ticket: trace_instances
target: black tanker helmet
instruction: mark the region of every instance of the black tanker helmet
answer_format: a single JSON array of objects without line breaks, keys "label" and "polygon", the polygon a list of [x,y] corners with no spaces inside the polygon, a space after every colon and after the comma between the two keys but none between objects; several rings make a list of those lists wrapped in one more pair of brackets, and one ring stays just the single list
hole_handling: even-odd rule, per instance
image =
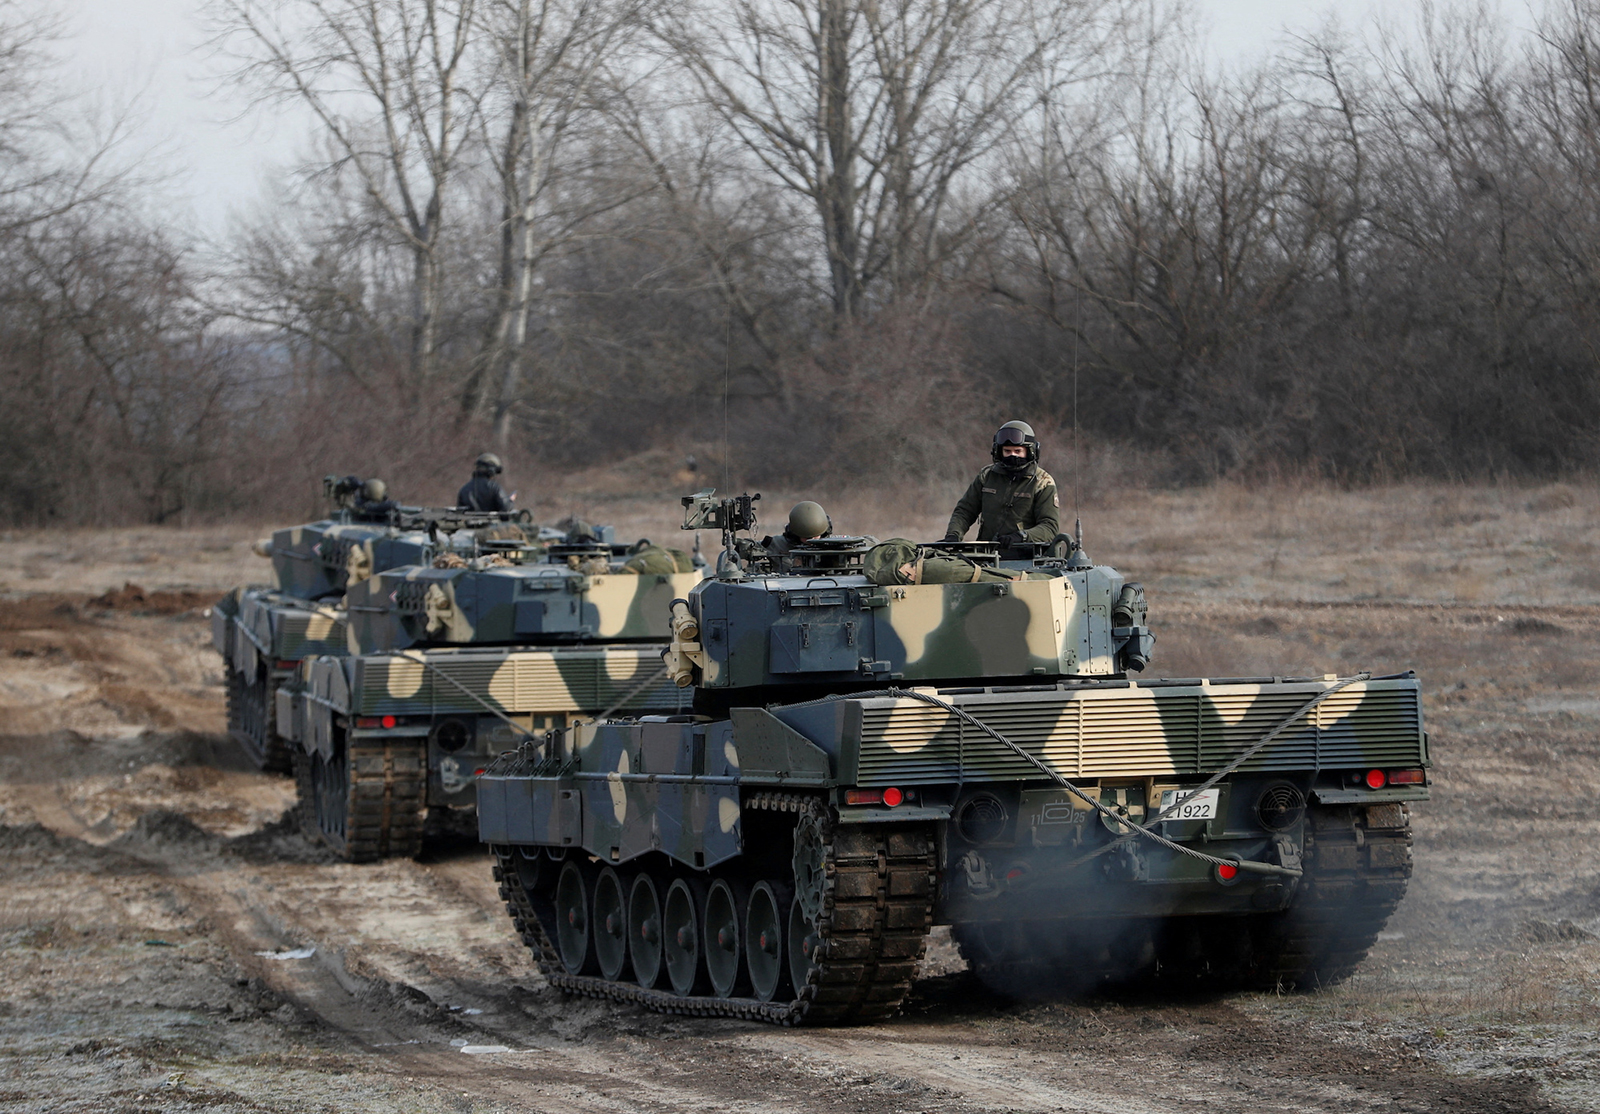
[{"label": "black tanker helmet", "polygon": [[[1037,462],[1039,457],[1039,443],[1031,426],[1019,420],[1013,420],[1002,425],[995,433],[991,449],[991,458],[1004,469],[1011,472],[1021,472],[1029,465]],[[1023,445],[1026,449],[1026,456],[1020,460],[1002,457],[1002,448],[1008,445]]]}]

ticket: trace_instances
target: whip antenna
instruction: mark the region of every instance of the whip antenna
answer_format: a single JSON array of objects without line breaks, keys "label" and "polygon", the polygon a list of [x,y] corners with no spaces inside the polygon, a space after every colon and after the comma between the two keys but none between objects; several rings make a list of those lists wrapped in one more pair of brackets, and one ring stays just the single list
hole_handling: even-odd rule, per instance
[{"label": "whip antenna", "polygon": [[1081,553],[1082,547],[1081,502],[1081,470],[1078,395],[1079,345],[1082,326],[1081,301],[1081,289],[1074,288],[1075,323],[1072,354],[1072,408],[1073,430],[1073,459],[1075,543]]},{"label": "whip antenna", "polygon": [[723,393],[723,465],[722,490],[726,493],[729,489],[729,390],[731,359],[731,301],[727,308],[727,315],[725,321],[725,355]]}]

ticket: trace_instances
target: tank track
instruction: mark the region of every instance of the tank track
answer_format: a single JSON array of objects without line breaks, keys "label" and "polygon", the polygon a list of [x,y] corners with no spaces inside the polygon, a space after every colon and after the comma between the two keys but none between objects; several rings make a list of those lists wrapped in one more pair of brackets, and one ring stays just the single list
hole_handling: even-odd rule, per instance
[{"label": "tank track", "polygon": [[957,925],[952,933],[961,953],[979,978],[1000,991],[1021,996],[1084,993],[1111,983],[1149,982],[1216,989],[1309,990],[1334,985],[1354,973],[1405,894],[1411,871],[1412,836],[1400,805],[1377,808],[1329,807],[1309,809],[1301,877],[1292,905],[1286,911],[1237,917],[1146,918],[1120,922],[1057,922],[1048,937],[1079,935],[1087,944],[1042,960],[1033,950],[1040,941],[1015,933],[1001,955],[985,949],[977,929]]},{"label": "tank track", "polygon": [[239,744],[256,768],[266,772],[289,773],[293,767],[293,757],[290,747],[275,730],[275,708],[269,683],[260,677],[248,684],[241,673],[229,664],[226,691],[228,732]]},{"label": "tank track", "polygon": [[1350,976],[1365,958],[1405,893],[1412,870],[1412,834],[1400,805],[1377,808],[1313,808],[1309,814],[1303,877],[1293,905],[1286,912],[1267,916],[1253,926],[1255,966],[1246,981],[1259,988],[1308,989],[1332,985]]},{"label": "tank track", "polygon": [[330,832],[318,813],[320,802],[312,781],[312,757],[296,749],[294,763],[301,806],[302,825],[308,834],[326,844],[347,861],[355,863],[370,862],[393,857],[415,857],[421,850],[426,810],[426,763],[424,746],[400,741],[365,742],[346,748],[347,780],[344,802],[344,836]]},{"label": "tank track", "polygon": [[[692,997],[593,976],[573,976],[566,971],[513,860],[517,848],[493,845],[495,879],[512,921],[549,984],[565,992],[641,1006],[659,1012],[689,1016],[737,1018],[781,1025],[854,1023],[886,1018],[896,1012],[910,989],[931,927],[936,889],[935,840],[930,826],[825,825],[823,919],[817,928],[824,941],[806,984],[790,1002],[765,1002],[749,998]],[[769,792],[746,802],[746,806],[787,812],[820,814],[827,807],[817,799]]]}]

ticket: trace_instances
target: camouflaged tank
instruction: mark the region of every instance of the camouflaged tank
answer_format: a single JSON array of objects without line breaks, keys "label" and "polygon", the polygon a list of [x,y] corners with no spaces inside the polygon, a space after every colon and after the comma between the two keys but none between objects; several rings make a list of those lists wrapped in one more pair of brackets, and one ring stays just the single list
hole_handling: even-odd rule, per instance
[{"label": "camouflaged tank", "polygon": [[982,978],[1017,992],[1068,991],[1149,976],[1200,986],[1313,987],[1339,981],[1360,961],[1404,893],[1411,868],[1408,802],[1426,799],[1429,758],[1415,676],[1144,680],[1152,646],[1142,588],[1081,555],[1002,561],[991,547],[823,538],[770,560],[733,531],[754,526],[750,501],[690,497],[686,527],[721,526],[728,534],[719,571],[674,605],[668,673],[695,692],[695,713],[569,726],[525,739],[478,778],[479,826],[512,920],[553,986],[673,1012],[795,1023],[848,1023],[892,1015],[908,992],[932,925],[949,925],[963,955]]},{"label": "camouflaged tank", "polygon": [[276,531],[270,539],[257,545],[257,553],[271,559],[274,583],[236,588],[212,609],[213,644],[225,661],[229,731],[258,768],[286,773],[291,768],[292,754],[278,727],[275,694],[293,679],[301,662],[320,655],[345,653],[347,636],[341,599],[348,586],[388,567],[431,563],[437,550],[437,532],[431,536],[421,523],[456,513],[408,508],[406,518],[388,522],[354,522],[349,507],[340,507],[327,519]]},{"label": "camouflaged tank", "polygon": [[529,733],[612,712],[669,713],[687,709],[690,696],[667,678],[660,659],[670,632],[670,602],[692,590],[702,577],[688,553],[645,544],[621,547],[601,528],[585,541],[528,547],[512,541],[479,541],[469,558],[463,546],[427,565],[385,570],[347,589],[346,655],[329,654],[306,662],[296,684],[279,692],[278,717],[293,744],[306,830],[352,862],[416,854],[426,824],[447,828],[473,824],[477,776],[490,759]]}]

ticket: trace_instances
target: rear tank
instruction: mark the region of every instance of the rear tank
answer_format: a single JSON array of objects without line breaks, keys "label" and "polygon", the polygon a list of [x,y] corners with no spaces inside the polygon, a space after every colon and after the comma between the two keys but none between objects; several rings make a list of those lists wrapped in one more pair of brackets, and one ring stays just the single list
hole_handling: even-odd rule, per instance
[{"label": "rear tank", "polygon": [[466,514],[454,510],[405,507],[378,516],[364,515],[346,495],[335,496],[335,486],[325,481],[325,491],[334,502],[329,518],[279,530],[257,546],[257,552],[272,562],[273,584],[240,586],[221,599],[212,610],[212,643],[224,660],[227,678],[229,732],[259,769],[287,772],[293,759],[277,715],[277,693],[292,681],[301,662],[321,655],[344,654],[348,637],[342,597],[350,587],[388,568],[429,564],[441,551],[439,523],[470,533],[452,535],[468,541],[479,533],[524,535],[522,527],[500,515]]},{"label": "rear tank", "polygon": [[718,572],[674,605],[667,673],[694,693],[694,714],[576,725],[527,740],[491,763],[479,780],[479,827],[513,922],[554,986],[677,1012],[828,1025],[892,1015],[908,992],[931,926],[945,923],[978,975],[1011,991],[1068,991],[1154,975],[1191,985],[1309,987],[1336,982],[1354,970],[1403,894],[1410,872],[1409,802],[1426,799],[1429,760],[1415,676],[1143,680],[1153,646],[1141,588],[1075,550],[1068,556],[1003,562],[992,549],[834,538],[789,552],[781,568],[735,532],[754,527],[751,501],[689,497],[685,527],[722,526],[727,544]]},{"label": "rear tank", "polygon": [[603,528],[543,545],[509,539],[456,542],[429,562],[377,572],[346,590],[346,650],[309,660],[278,697],[278,719],[292,746],[307,832],[353,862],[416,854],[426,827],[474,829],[477,778],[492,757],[533,734],[609,713],[675,713],[689,709],[691,693],[668,680],[660,658],[670,633],[670,603],[693,589],[702,576],[689,554],[656,546],[611,544]]}]

